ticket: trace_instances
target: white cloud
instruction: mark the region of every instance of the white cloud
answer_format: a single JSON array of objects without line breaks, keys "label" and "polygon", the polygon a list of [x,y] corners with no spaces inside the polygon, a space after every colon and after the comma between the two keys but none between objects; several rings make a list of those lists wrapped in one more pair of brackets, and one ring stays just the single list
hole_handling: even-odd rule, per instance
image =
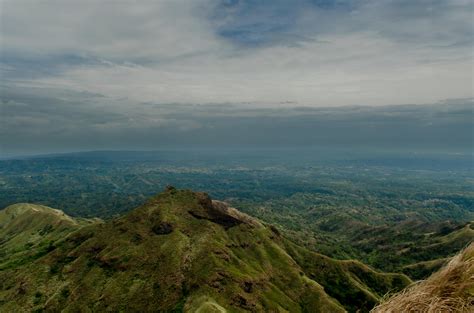
[{"label": "white cloud", "polygon": [[117,65],[89,66],[73,68],[59,76],[41,79],[42,83],[104,94],[112,97],[127,98],[136,102],[150,101],[155,102],[200,103],[249,102],[261,105],[278,103],[282,101],[293,101],[300,105],[342,105],[361,104],[378,105],[402,103],[428,103],[447,98],[472,97],[472,75],[469,58],[439,56],[424,48],[408,50],[375,35],[369,33],[324,38],[322,42],[309,42],[297,47],[269,47],[244,53],[236,57],[209,55],[191,57],[175,62],[144,66],[139,65],[131,66]]},{"label": "white cloud", "polygon": [[[300,8],[293,26],[281,36],[301,35],[306,39],[296,44],[269,44],[253,47],[244,47],[230,38],[219,36],[211,16],[218,3],[210,0],[154,1],[79,1],[67,0],[55,1],[5,0],[1,2],[2,16],[2,45],[5,55],[18,54],[33,58],[39,55],[48,56],[59,63],[65,55],[78,55],[95,62],[69,65],[51,74],[27,80],[28,85],[47,86],[102,94],[112,99],[128,98],[126,102],[117,101],[116,106],[129,106],[127,110],[133,110],[133,103],[148,101],[163,103],[249,103],[262,106],[291,101],[299,105],[327,106],[361,104],[378,105],[404,103],[429,103],[448,98],[473,98],[472,65],[472,43],[462,44],[462,40],[469,37],[471,20],[465,11],[466,1],[453,1],[448,5],[438,1],[429,1],[417,4],[401,1],[399,5],[392,1],[365,1],[356,11],[344,12]],[[253,15],[252,23],[259,20]]]},{"label": "white cloud", "polygon": [[157,60],[174,57],[216,48],[216,41],[204,16],[205,11],[200,8],[208,1],[179,0],[175,1],[116,1],[108,0],[102,1],[86,0],[82,1],[68,0],[53,0],[39,1],[27,0],[13,1],[5,0],[1,3],[2,13],[2,36],[4,47],[11,50],[29,53],[41,53],[54,54],[71,53],[96,56],[111,59],[134,60],[140,58],[146,58]]}]

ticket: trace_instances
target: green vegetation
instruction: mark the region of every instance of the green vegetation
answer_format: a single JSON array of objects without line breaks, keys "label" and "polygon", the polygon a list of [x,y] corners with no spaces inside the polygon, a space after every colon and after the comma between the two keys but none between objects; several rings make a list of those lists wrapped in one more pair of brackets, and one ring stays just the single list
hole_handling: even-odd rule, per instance
[{"label": "green vegetation", "polygon": [[[142,204],[158,190],[170,184],[189,189],[206,191],[215,198],[224,200],[240,210],[276,227],[285,237],[309,250],[338,259],[356,259],[381,271],[403,273],[416,280],[425,278],[438,269],[458,251],[474,240],[474,191],[471,159],[454,155],[434,156],[415,156],[377,155],[349,157],[335,153],[329,155],[307,154],[286,150],[269,152],[265,151],[249,153],[211,150],[207,153],[184,151],[126,153],[96,152],[16,160],[0,160],[0,208],[19,202],[30,202],[60,208],[73,217],[113,219]],[[19,252],[28,250],[30,259],[39,258],[48,247],[50,239],[41,235],[51,232],[52,227],[45,224],[38,234],[39,241],[29,239],[13,245]],[[165,234],[170,231],[169,224],[154,225],[154,234]],[[0,267],[10,266],[1,259],[7,254],[4,248],[0,253]],[[139,234],[134,234],[133,241],[141,241]]]},{"label": "green vegetation", "polygon": [[20,203],[6,208],[0,212],[0,270],[15,267],[38,259],[55,249],[54,242],[59,238],[66,236],[70,233],[86,225],[92,224],[101,222],[97,219],[74,219],[68,216],[61,211],[44,206],[24,203]]},{"label": "green vegetation", "polygon": [[[312,252],[285,239],[276,228],[267,225],[218,201],[212,201],[206,194],[168,188],[165,192],[153,197],[146,203],[127,214],[104,223],[94,222],[79,226],[65,235],[58,235],[51,250],[35,259],[30,259],[0,271],[0,302],[3,311],[56,311],[65,307],[70,311],[125,311],[146,312],[150,311],[223,312],[265,311],[316,312],[368,312],[386,292],[399,290],[411,282],[405,275],[380,273],[356,261],[340,261]],[[75,220],[66,216],[54,214],[56,221],[48,234],[53,234],[64,220]],[[33,231],[26,227],[15,235]],[[7,239],[3,245],[14,245]]]}]

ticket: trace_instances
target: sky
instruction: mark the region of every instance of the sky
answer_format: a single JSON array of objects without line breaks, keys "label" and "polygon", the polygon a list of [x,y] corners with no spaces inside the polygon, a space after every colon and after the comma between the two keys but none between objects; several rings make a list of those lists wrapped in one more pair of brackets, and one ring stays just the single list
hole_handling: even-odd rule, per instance
[{"label": "sky", "polygon": [[453,150],[468,150],[472,148],[474,86],[473,81],[473,2],[469,0],[253,0],[163,0],[159,1],[65,0],[0,0],[0,153],[6,155],[101,149],[155,149],[170,145],[319,145],[324,144],[420,147]]}]

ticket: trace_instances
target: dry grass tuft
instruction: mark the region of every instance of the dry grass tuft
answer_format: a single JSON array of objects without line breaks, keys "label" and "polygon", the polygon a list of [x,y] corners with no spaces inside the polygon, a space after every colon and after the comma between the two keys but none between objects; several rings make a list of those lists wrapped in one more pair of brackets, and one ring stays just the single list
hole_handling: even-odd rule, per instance
[{"label": "dry grass tuft", "polygon": [[386,299],[371,311],[373,313],[388,313],[411,312],[427,313],[462,312],[470,313],[474,312],[474,242],[469,246],[457,255],[443,268],[439,271],[435,273],[426,280],[415,283],[404,290]]}]

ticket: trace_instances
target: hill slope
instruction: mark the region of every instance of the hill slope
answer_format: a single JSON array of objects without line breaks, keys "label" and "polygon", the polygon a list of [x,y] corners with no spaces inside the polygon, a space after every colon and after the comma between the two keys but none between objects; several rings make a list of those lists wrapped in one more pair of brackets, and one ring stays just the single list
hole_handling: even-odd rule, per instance
[{"label": "hill slope", "polygon": [[[383,295],[390,290],[399,290],[410,282],[406,276],[379,273],[358,262],[334,260],[309,251],[290,242],[281,236],[277,230],[217,201],[212,201],[206,194],[168,188],[166,191],[152,198],[146,204],[111,222],[83,225],[70,232],[68,236],[59,236],[44,254],[9,267],[0,273],[0,309],[4,311],[57,311],[65,308],[69,311],[101,311],[154,312],[158,311],[213,312],[269,311],[282,312],[318,312],[369,311]],[[30,231],[28,227],[16,235]]]},{"label": "hill slope", "polygon": [[474,242],[470,246],[451,259],[449,263],[439,271],[430,276],[427,280],[420,282],[393,296],[373,310],[374,313],[403,312],[456,312],[473,312],[474,308]]},{"label": "hill slope", "polygon": [[38,258],[53,249],[53,242],[58,239],[86,225],[99,222],[101,220],[76,219],[72,218],[61,211],[44,206],[25,203],[21,203],[7,207],[0,211],[0,270],[6,268],[15,266],[19,263]]}]

